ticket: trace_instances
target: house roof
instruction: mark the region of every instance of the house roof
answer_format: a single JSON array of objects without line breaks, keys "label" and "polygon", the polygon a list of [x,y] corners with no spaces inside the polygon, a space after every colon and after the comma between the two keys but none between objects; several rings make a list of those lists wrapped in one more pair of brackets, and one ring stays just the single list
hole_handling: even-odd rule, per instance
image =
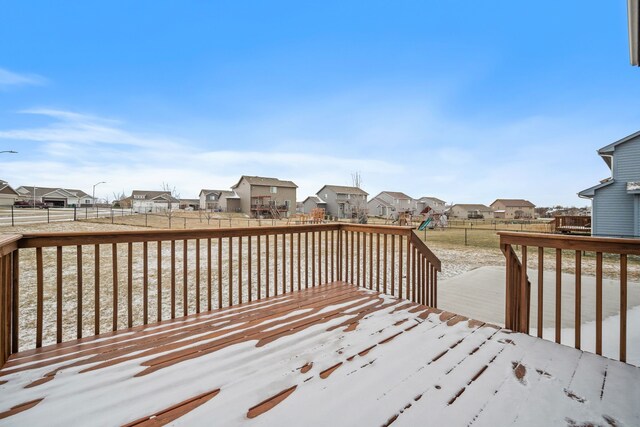
[{"label": "house roof", "polygon": [[223,190],[221,191],[220,192],[220,198],[234,199],[238,199],[240,198],[236,192],[234,191],[227,190]]},{"label": "house roof", "polygon": [[409,196],[404,193],[400,192],[386,191],[382,191],[381,194],[384,193],[389,195],[394,199],[400,199],[409,200],[413,200],[412,197]]},{"label": "house roof", "polygon": [[[39,187],[35,186],[35,197],[42,197],[54,192],[58,191],[59,192],[67,193],[67,196],[82,198],[83,197],[91,197],[90,195],[81,190],[76,189],[72,189],[47,187]],[[27,193],[30,197],[33,197],[33,186],[21,186],[20,189],[23,189],[26,193],[21,195],[26,197]]]},{"label": "house roof", "polygon": [[349,186],[328,185],[324,185],[316,194],[321,193],[323,189],[327,188],[338,194],[348,194],[365,195],[369,194],[360,188]]},{"label": "house roof", "polygon": [[430,196],[425,196],[418,199],[420,201],[422,201],[426,199],[433,200],[433,201],[445,204],[447,202],[436,197]]},{"label": "house roof", "polygon": [[505,207],[527,207],[534,208],[535,206],[534,204],[527,200],[523,199],[497,199],[490,205],[492,206],[498,202],[502,203]]},{"label": "house roof", "polygon": [[470,210],[487,211],[491,211],[493,210],[489,207],[485,205],[481,204],[456,204],[451,207],[456,207],[456,206],[468,211]]},{"label": "house roof", "polygon": [[302,203],[305,203],[307,200],[312,199],[317,204],[326,204],[326,202],[315,195],[310,196],[306,197]]},{"label": "house roof", "polygon": [[640,137],[640,131],[638,131],[621,139],[599,149],[597,152],[603,159],[610,169],[612,168],[611,160],[610,156],[612,155],[615,150],[617,146],[633,140]]},{"label": "house roof", "polygon": [[589,188],[585,189],[578,193],[578,196],[582,198],[591,198],[595,196],[595,191],[599,189],[609,185],[613,183],[615,181],[614,180],[610,178],[602,181],[598,184]]},{"label": "house roof", "polygon": [[243,179],[247,181],[251,185],[261,186],[278,187],[297,188],[297,185],[291,181],[280,180],[276,178],[253,176],[249,176],[243,175],[236,184],[231,187],[233,189],[237,188]]},{"label": "house roof", "polygon": [[226,190],[207,189],[201,189],[199,196],[203,194],[208,195],[212,193],[221,193]]},{"label": "house roof", "polygon": [[171,195],[171,191],[155,191],[137,190],[133,190],[132,193],[131,198],[135,199],[135,196],[143,195],[145,200],[154,200],[159,198],[164,199],[171,202],[179,202],[179,200]]},{"label": "house roof", "polygon": [[368,202],[368,204],[372,204],[370,203],[381,205],[387,207],[393,207],[393,205],[387,202],[383,199],[377,196],[376,196]]},{"label": "house roof", "polygon": [[0,180],[0,193],[5,194],[12,194],[12,193],[19,196],[20,194],[9,185],[8,182]]}]

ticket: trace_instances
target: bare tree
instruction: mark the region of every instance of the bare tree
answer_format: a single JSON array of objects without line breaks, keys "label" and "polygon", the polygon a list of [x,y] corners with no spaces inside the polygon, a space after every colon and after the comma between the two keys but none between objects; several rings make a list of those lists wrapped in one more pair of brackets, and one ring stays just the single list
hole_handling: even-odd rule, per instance
[{"label": "bare tree", "polygon": [[[120,191],[122,192],[113,192],[113,199],[114,207],[121,207],[120,202],[127,197],[124,192],[124,190]],[[108,204],[108,200],[107,198],[107,202]]]},{"label": "bare tree", "polygon": [[[355,205],[352,209],[352,217],[355,213],[355,218],[358,223],[365,224],[368,222],[366,208],[362,200],[358,197],[356,200]],[[362,178],[360,172],[356,171],[351,174],[353,187],[361,189],[362,183]]]},{"label": "bare tree", "polygon": [[[171,186],[169,183],[163,182],[162,185],[162,191],[169,192],[170,198],[180,200],[180,193],[178,193],[175,186]],[[168,209],[165,209],[163,213],[168,219],[169,224],[169,228],[171,228],[172,222],[172,218],[175,214],[173,207],[174,202],[170,199],[168,202]]]}]

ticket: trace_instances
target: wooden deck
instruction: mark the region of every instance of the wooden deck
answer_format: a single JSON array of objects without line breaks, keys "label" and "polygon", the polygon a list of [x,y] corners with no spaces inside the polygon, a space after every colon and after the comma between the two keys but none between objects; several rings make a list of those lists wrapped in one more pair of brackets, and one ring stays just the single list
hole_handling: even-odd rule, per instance
[{"label": "wooden deck", "polygon": [[218,310],[13,354],[0,372],[0,425],[159,425],[171,422],[180,425],[330,425],[334,426],[405,425],[640,425],[640,368],[459,316],[340,282],[329,284]]}]

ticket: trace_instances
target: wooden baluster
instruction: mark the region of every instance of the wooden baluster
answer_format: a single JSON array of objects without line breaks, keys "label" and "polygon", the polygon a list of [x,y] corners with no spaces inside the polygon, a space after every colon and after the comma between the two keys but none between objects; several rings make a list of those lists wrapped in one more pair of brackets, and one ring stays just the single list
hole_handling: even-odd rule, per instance
[{"label": "wooden baluster", "polygon": [[20,290],[19,282],[19,258],[20,254],[19,250],[15,250],[12,254],[13,271],[12,284],[12,332],[12,339],[11,352],[16,354],[19,350],[19,288]]},{"label": "wooden baluster", "polygon": [[620,257],[620,320],[619,335],[620,333],[619,342],[619,360],[625,363],[627,358],[626,356],[627,328],[627,254],[621,254]]},{"label": "wooden baluster", "polygon": [[188,312],[188,240],[183,240],[183,255],[182,259],[183,279],[183,288],[182,286],[183,293],[182,297],[183,309],[183,316],[187,316]]},{"label": "wooden baluster", "polygon": [[113,269],[112,278],[112,293],[113,301],[112,326],[112,330],[115,331],[118,329],[118,302],[119,297],[118,292],[118,251],[116,243],[112,243],[112,271]]},{"label": "wooden baluster", "polygon": [[162,319],[162,242],[158,240],[157,245],[157,320],[159,323]]},{"label": "wooden baluster", "polygon": [[369,233],[369,290],[373,290],[374,267],[373,260],[373,247],[374,235],[371,233]]},{"label": "wooden baluster", "polygon": [[62,289],[63,285],[62,268],[62,247],[57,245],[56,250],[56,317],[56,342],[61,344],[62,340],[62,304],[63,294]]},{"label": "wooden baluster", "polygon": [[574,342],[576,350],[581,348],[581,251],[576,249],[575,254],[575,322],[575,337]]},{"label": "wooden baluster", "polygon": [[218,301],[218,309],[222,308],[223,302],[222,303],[223,295],[222,297],[223,281],[222,273],[223,271],[222,253],[223,243],[223,239],[219,236],[217,247],[218,263],[217,267],[218,277],[217,276],[218,282],[218,289],[217,293]]},{"label": "wooden baluster", "polygon": [[362,236],[362,264],[363,266],[362,271],[363,269],[362,276],[362,285],[365,289],[367,286],[367,270],[368,272],[367,265],[367,233],[363,231]]},{"label": "wooden baluster", "polygon": [[412,280],[411,273],[411,235],[407,236],[407,286],[405,298],[409,300],[411,300],[411,278]]},{"label": "wooden baluster", "polygon": [[290,292],[294,292],[294,234],[290,232],[289,237],[289,259],[290,279]]},{"label": "wooden baluster", "polygon": [[354,273],[355,262],[354,261],[354,233],[352,230],[350,233],[350,260],[349,264],[350,276],[350,284],[355,284]]},{"label": "wooden baluster", "polygon": [[277,238],[277,234],[275,234],[273,240],[274,244],[273,245],[273,254],[274,256],[273,265],[274,291],[274,296],[278,296],[278,255]]},{"label": "wooden baluster", "polygon": [[400,235],[398,240],[398,252],[399,250],[398,257],[398,297],[401,298],[403,297],[403,279],[402,281],[403,275],[403,237],[404,236]]},{"label": "wooden baluster", "polygon": [[252,300],[252,260],[253,256],[252,247],[252,239],[251,235],[248,238],[247,256],[248,268],[248,278],[247,293],[248,301],[251,302]]},{"label": "wooden baluster", "polygon": [[513,314],[514,310],[513,297],[513,276],[512,271],[514,266],[513,263],[513,250],[510,244],[504,245],[506,257],[506,277],[505,300],[505,326],[507,329],[514,330]]},{"label": "wooden baluster", "polygon": [[133,263],[133,242],[128,242],[128,255],[127,284],[127,323],[129,329],[133,326],[133,271],[132,267]]},{"label": "wooden baluster", "polygon": [[596,354],[602,355],[602,327],[603,313],[602,313],[603,277],[602,278],[603,272],[602,263],[603,259],[602,252],[597,252],[596,255]]},{"label": "wooden baluster", "polygon": [[537,329],[537,336],[542,339],[543,331],[543,296],[544,274],[544,247],[538,247],[538,298]]},{"label": "wooden baluster", "polygon": [[201,297],[200,280],[200,239],[195,239],[195,278],[196,282],[195,287],[195,307],[196,313],[200,313],[200,301]]},{"label": "wooden baluster", "polygon": [[[301,271],[301,239],[302,235],[299,231],[297,234],[297,287],[299,292],[302,288]],[[333,256],[332,258],[332,269],[333,267]],[[333,270],[332,272],[332,280],[333,278]]]},{"label": "wooden baluster", "polygon": [[433,282],[434,292],[432,306],[433,308],[437,308],[437,294],[438,296],[437,287],[437,279],[438,271],[434,268],[436,267],[432,266],[433,272]]},{"label": "wooden baluster", "polygon": [[207,310],[210,311],[212,310],[212,239],[207,237]]},{"label": "wooden baluster", "polygon": [[265,237],[266,238],[265,243],[266,252],[265,261],[265,273],[266,271],[265,278],[266,285],[265,290],[266,290],[265,294],[267,298],[270,296],[270,279],[269,268],[270,270],[269,253],[270,249],[269,248],[269,236],[267,233]]},{"label": "wooden baluster", "polygon": [[175,296],[176,286],[176,272],[175,249],[175,240],[171,240],[170,249],[171,249],[170,264],[171,273],[170,292],[171,313],[170,314],[171,319],[175,319],[175,312],[176,300]]},{"label": "wooden baluster", "polygon": [[287,291],[286,282],[286,275],[287,271],[286,264],[286,234],[283,233],[282,236],[282,287],[283,293],[284,295]]},{"label": "wooden baluster", "polygon": [[261,286],[262,288],[262,274],[261,261],[262,257],[261,250],[261,235],[256,236],[257,242],[257,299],[259,300],[261,299],[262,291]]},{"label": "wooden baluster", "polygon": [[148,310],[149,306],[148,295],[148,243],[146,240],[143,244],[143,323],[144,325],[148,324]]},{"label": "wooden baluster", "polygon": [[556,310],[555,317],[555,342],[561,343],[561,308],[562,286],[562,249],[556,249],[556,297],[555,306]]},{"label": "wooden baluster", "polygon": [[335,282],[335,266],[334,259],[336,255],[337,252],[335,248],[335,234],[334,230],[331,230],[331,254],[330,252],[331,260],[331,282]]},{"label": "wooden baluster", "polygon": [[76,260],[77,282],[77,319],[76,317],[77,328],[76,326],[77,332],[76,337],[78,339],[82,338],[83,332],[83,268],[82,249],[82,245],[76,245]]},{"label": "wooden baluster", "polygon": [[242,250],[243,244],[243,237],[238,235],[238,283],[237,281],[238,289],[238,304],[242,304],[243,299],[242,294],[242,284],[243,256]]},{"label": "wooden baluster", "polygon": [[391,268],[390,272],[391,286],[391,295],[395,297],[395,245],[396,237],[395,235],[391,235]]},{"label": "wooden baluster", "polygon": [[356,240],[357,240],[356,244],[357,252],[356,256],[357,264],[356,280],[356,284],[359,288],[361,285],[361,248],[360,237],[361,233],[360,232],[356,232]]},{"label": "wooden baluster", "polygon": [[325,273],[324,277],[326,282],[329,283],[329,279],[328,262],[328,257],[330,254],[328,248],[328,231],[325,230],[324,235],[324,244],[325,252],[324,250],[325,269]]},{"label": "wooden baluster", "polygon": [[527,246],[522,245],[521,250],[522,255],[521,266],[520,289],[520,317],[519,321],[520,325],[519,331],[522,332],[529,333],[529,321],[528,317],[529,313],[528,306],[529,306],[528,289],[527,262]]},{"label": "wooden baluster", "polygon": [[322,277],[322,233],[320,230],[318,233],[318,243],[317,241],[318,247],[317,267],[318,275],[318,285],[322,285],[323,284]]},{"label": "wooden baluster", "polygon": [[315,267],[316,269],[315,256],[315,232],[311,232],[312,239],[311,243],[312,251],[311,261],[312,269],[311,275],[312,281],[312,286],[315,287],[316,281],[315,283],[316,278],[316,274]]},{"label": "wooden baluster", "polygon": [[384,234],[383,251],[383,262],[384,266],[383,273],[383,293],[387,294],[387,272],[388,274],[387,256],[388,248],[387,243],[388,237],[387,239],[387,234]]},{"label": "wooden baluster", "polygon": [[308,262],[309,244],[309,233],[305,231],[305,288],[309,288],[309,266]]},{"label": "wooden baluster", "polygon": [[417,302],[416,295],[416,274],[417,276],[416,267],[416,256],[417,252],[416,248],[412,244],[412,257],[411,255],[412,263],[412,270],[411,277],[412,281],[411,288],[411,299],[409,299],[413,302]]},{"label": "wooden baluster", "polygon": [[376,233],[376,292],[380,292],[380,281],[381,277],[380,272],[380,233]]},{"label": "wooden baluster", "polygon": [[226,285],[228,289],[228,307],[231,307],[233,304],[233,237],[229,237],[228,240],[228,279]]}]

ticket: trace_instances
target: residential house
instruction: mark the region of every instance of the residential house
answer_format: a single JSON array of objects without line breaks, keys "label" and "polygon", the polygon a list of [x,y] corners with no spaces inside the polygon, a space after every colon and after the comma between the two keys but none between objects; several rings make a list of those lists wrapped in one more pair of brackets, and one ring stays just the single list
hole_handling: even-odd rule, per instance
[{"label": "residential house", "polygon": [[386,218],[391,217],[395,211],[393,205],[381,198],[376,197],[367,202],[368,216],[374,216]]},{"label": "residential house", "polygon": [[314,209],[319,208],[325,209],[325,213],[327,208],[327,203],[316,195],[307,197],[302,203],[303,207],[303,213],[310,214]]},{"label": "residential house", "polygon": [[235,185],[231,187],[239,197],[240,201],[240,211],[253,217],[269,216],[267,217],[286,217],[295,214],[296,206],[296,197],[297,185],[291,181],[287,181],[274,178],[243,175]]},{"label": "residential house", "polygon": [[414,201],[415,205],[415,213],[421,213],[425,208],[429,207],[436,213],[444,213],[446,209],[446,202],[438,198],[431,196],[426,196],[418,199]]},{"label": "residential house", "polygon": [[383,191],[377,195],[367,203],[368,211],[370,215],[382,216],[386,217],[390,216],[397,218],[400,213],[414,213],[416,208],[414,201],[411,197],[401,192]]},{"label": "residential house", "polygon": [[199,209],[200,201],[199,199],[179,199],[179,208],[185,210],[197,210]]},{"label": "residential house", "polygon": [[20,194],[20,199],[32,203],[45,203],[51,206],[58,207],[91,206],[95,203],[93,197],[81,190],[73,189],[29,186],[20,186],[15,191]]},{"label": "residential house", "polygon": [[535,205],[528,200],[520,199],[496,199],[490,206],[494,211],[494,218],[513,219],[522,219],[526,218],[529,219],[535,217]]},{"label": "residential house", "polygon": [[493,210],[489,207],[485,205],[481,204],[455,204],[448,209],[448,215],[450,218],[463,219],[478,219],[482,218],[486,219],[494,217]]},{"label": "residential house", "polygon": [[327,214],[336,218],[354,218],[360,213],[365,212],[367,208],[367,199],[368,193],[357,187],[330,185],[325,185],[315,194],[326,203]]},{"label": "residential house", "polygon": [[611,171],[611,177],[605,179],[596,185],[577,193],[581,197],[591,199],[592,203],[592,213],[591,228],[593,236],[609,236],[640,237],[640,131],[635,133],[606,146],[597,151]]},{"label": "residential house", "polygon": [[136,213],[157,212],[179,209],[180,201],[172,195],[170,191],[159,191],[133,190],[131,196],[128,197],[119,201],[120,206],[123,208],[130,208]]},{"label": "residential house", "polygon": [[9,185],[8,182],[0,180],[0,206],[12,206],[20,198],[20,194]]}]

